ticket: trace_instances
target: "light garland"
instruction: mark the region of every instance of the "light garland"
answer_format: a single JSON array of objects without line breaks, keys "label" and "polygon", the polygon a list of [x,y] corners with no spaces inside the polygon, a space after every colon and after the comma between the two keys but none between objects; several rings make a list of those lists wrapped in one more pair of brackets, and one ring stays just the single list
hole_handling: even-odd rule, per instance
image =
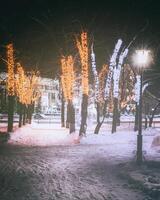
[{"label": "light garland", "polygon": [[141,79],[140,75],[137,75],[136,78],[135,89],[134,87],[135,91],[135,101],[138,105],[139,104],[140,96],[140,91]]},{"label": "light garland", "polygon": [[41,95],[39,91],[37,90],[39,82],[39,78],[35,72],[31,72],[29,76],[25,75],[25,73],[23,67],[18,62],[17,67],[16,85],[16,93],[19,99],[19,102],[26,105],[30,105],[36,101],[40,96]]},{"label": "light garland", "polygon": [[134,89],[135,85],[134,82],[135,82],[134,78],[135,80],[134,74],[129,64],[124,64],[123,66],[123,70],[124,70],[122,74],[121,72],[121,77],[122,75],[120,82],[120,92],[121,96],[120,103],[120,108],[123,109],[129,105],[131,108],[132,109],[134,105],[135,99]]},{"label": "light garland", "polygon": [[99,74],[99,88],[98,101],[103,102],[104,100],[104,94],[105,84],[105,80],[109,70],[108,65],[104,64],[102,67],[102,68]]},{"label": "light garland", "polygon": [[120,39],[119,39],[115,46],[114,51],[110,60],[109,71],[106,82],[105,93],[105,98],[108,99],[109,97],[109,96],[111,85],[113,74],[114,69],[116,65],[116,61],[118,53],[122,44],[122,40]]},{"label": "light garland", "polygon": [[93,46],[92,44],[91,51],[91,59],[92,69],[94,77],[95,87],[95,96],[97,102],[98,100],[98,95],[99,83],[98,74],[96,68],[96,63],[95,54],[93,50]]},{"label": "light garland", "polygon": [[61,77],[62,88],[64,93],[64,97],[68,102],[68,100],[72,100],[73,98],[73,87],[75,78],[74,73],[74,63],[73,58],[72,56],[64,57],[64,55],[61,59],[62,74]]},{"label": "light garland", "polygon": [[124,49],[126,50],[120,54],[119,60],[117,68],[115,66],[114,70],[113,79],[114,83],[113,92],[113,96],[116,98],[118,98],[119,94],[119,85],[121,70],[123,62],[126,57],[128,53],[128,49]]},{"label": "light garland", "polygon": [[14,55],[13,44],[8,44],[7,47],[7,64],[8,72],[7,85],[8,95],[13,96],[15,95],[15,84],[14,69]]},{"label": "light garland", "polygon": [[25,93],[24,94],[25,89],[24,85],[25,81],[25,76],[23,67],[19,64],[21,63],[17,63],[17,69],[16,82],[15,80],[16,84],[16,95],[18,96],[19,100],[19,102],[24,103],[24,99]]},{"label": "light garland", "polygon": [[76,41],[77,47],[79,51],[82,67],[82,90],[83,94],[84,94],[88,95],[89,89],[88,73],[89,69],[88,62],[88,49],[87,34],[86,32],[82,32],[81,35],[81,41],[80,41],[77,39]]}]

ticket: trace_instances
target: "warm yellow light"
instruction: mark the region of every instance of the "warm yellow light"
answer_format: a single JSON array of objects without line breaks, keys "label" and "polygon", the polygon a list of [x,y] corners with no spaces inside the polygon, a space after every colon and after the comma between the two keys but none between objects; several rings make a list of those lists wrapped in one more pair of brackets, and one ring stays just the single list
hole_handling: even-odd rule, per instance
[{"label": "warm yellow light", "polygon": [[79,51],[82,67],[82,86],[83,94],[89,95],[88,94],[89,89],[88,76],[88,72],[89,68],[88,61],[88,43],[87,34],[86,32],[82,32],[81,35],[81,41],[80,41],[77,39],[76,41],[77,47]]},{"label": "warm yellow light", "polygon": [[105,82],[106,76],[109,70],[108,65],[104,64],[99,74],[99,91],[98,100],[101,102],[103,102],[104,98],[104,96]]},{"label": "warm yellow light", "polygon": [[7,62],[8,72],[7,85],[8,95],[13,96],[14,96],[15,92],[15,84],[14,69],[14,55],[13,44],[8,44],[7,47]]},{"label": "warm yellow light", "polygon": [[73,86],[75,77],[74,76],[74,64],[73,57],[71,56],[64,57],[64,55],[61,59],[62,74],[61,79],[62,87],[65,99],[68,101],[68,100],[72,100],[73,98]]},{"label": "warm yellow light", "polygon": [[18,96],[19,100],[22,104],[29,105],[33,104],[40,96],[41,95],[38,89],[39,81],[39,77],[36,72],[32,72],[27,76],[24,71],[23,67],[22,67],[19,62],[17,65],[16,86],[16,95]]},{"label": "warm yellow light", "polygon": [[16,84],[16,95],[17,95],[19,99],[19,103],[20,101],[23,105],[24,104],[25,88],[25,75],[23,67],[19,64],[21,63],[17,63],[17,67],[16,82],[15,80]]}]

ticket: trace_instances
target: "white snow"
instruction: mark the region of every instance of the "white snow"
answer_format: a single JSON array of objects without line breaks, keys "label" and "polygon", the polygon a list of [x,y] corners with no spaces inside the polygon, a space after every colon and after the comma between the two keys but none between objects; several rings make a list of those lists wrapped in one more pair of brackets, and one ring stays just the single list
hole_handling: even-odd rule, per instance
[{"label": "white snow", "polygon": [[[123,124],[119,127],[117,127],[117,133],[111,134],[111,124],[103,124],[99,135],[92,134],[96,125],[91,124],[88,128],[86,137],[80,139],[78,136],[78,128],[75,134],[69,135],[67,128],[61,128],[60,124],[42,124],[32,123],[21,128],[12,133],[9,142],[11,145],[1,146],[0,165],[0,170],[2,174],[1,180],[6,179],[8,184],[2,184],[1,193],[1,198],[6,200],[19,198],[17,199],[54,199],[61,200],[84,199],[88,200],[90,199],[103,200],[107,199],[114,200],[135,200],[146,199],[143,194],[126,186],[126,182],[119,179],[117,175],[125,169],[120,167],[119,163],[127,162],[134,159],[136,155],[137,132],[133,132],[133,124]],[[154,138],[160,134],[159,129],[151,128],[143,131],[143,150],[147,151],[146,158],[149,159],[160,159],[160,155],[151,145]],[[35,148],[30,146],[41,146]],[[17,145],[21,145],[20,149]],[[15,198],[12,198],[13,194]]]},{"label": "white snow", "polygon": [[13,133],[11,135],[10,139],[8,143],[13,144],[23,145],[32,146],[45,146],[60,145],[64,145],[76,143],[76,134],[70,135],[67,133],[69,132],[68,129],[62,128],[61,129],[60,125],[46,124],[40,124],[32,123],[34,124],[23,126],[25,127],[20,128]]},{"label": "white snow", "polygon": [[[98,135],[93,134],[95,125],[91,125],[87,130],[87,134],[86,137],[79,138],[78,134],[78,130],[73,134],[69,134],[69,130],[65,128],[61,128],[60,124],[42,124],[32,123],[31,125],[27,125],[19,129],[12,133],[9,141],[10,144],[22,145],[33,146],[41,146],[64,145],[72,145],[76,144],[85,145],[102,145],[106,153],[110,154],[119,160],[120,159],[132,157],[136,155],[137,139],[137,134],[139,133],[133,131],[132,127],[128,125],[124,124],[117,128],[117,132],[115,134],[111,134],[110,125],[104,124]],[[160,130],[153,128],[149,128],[143,131],[143,147],[144,155],[147,159],[149,158],[156,159],[160,160],[160,144],[155,147],[152,142],[156,136],[160,137]]]}]

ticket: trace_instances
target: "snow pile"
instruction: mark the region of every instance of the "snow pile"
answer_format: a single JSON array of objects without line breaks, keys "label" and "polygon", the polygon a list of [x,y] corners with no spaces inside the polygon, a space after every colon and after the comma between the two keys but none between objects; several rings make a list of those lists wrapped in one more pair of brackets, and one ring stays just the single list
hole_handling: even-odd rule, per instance
[{"label": "snow pile", "polygon": [[111,132],[105,133],[101,133],[97,135],[98,134],[89,134],[84,138],[81,139],[81,143],[84,144],[111,144],[109,145],[116,144],[124,144],[129,142],[133,143],[134,142],[136,138],[136,134],[134,132],[132,133],[128,131],[129,132],[127,132],[120,131],[114,134],[109,133]]},{"label": "snow pile", "polygon": [[68,145],[72,144],[79,143],[79,141],[78,134],[75,133],[71,135],[68,134],[68,129],[62,128],[54,128],[54,129],[50,127],[46,128],[46,125],[35,126],[35,124],[31,125],[27,125],[24,127],[20,128],[10,135],[10,139],[8,143],[13,144],[23,145],[32,146],[43,146],[62,145]]},{"label": "snow pile", "polygon": [[153,136],[154,136],[160,133],[160,131],[157,131],[159,130],[152,127],[147,128],[144,132],[144,135]]},{"label": "snow pile", "polygon": [[[7,123],[2,123],[4,122],[0,123],[0,132],[5,133],[7,132]],[[17,128],[18,130],[18,123],[14,123],[13,126],[13,130],[14,132]]]},{"label": "snow pile", "polygon": [[155,146],[159,146],[160,148],[160,135],[155,137],[154,138],[152,142],[152,146],[154,147]]},{"label": "snow pile", "polygon": [[[125,156],[134,154],[136,158],[137,142],[137,134],[139,133],[132,131],[128,130],[128,131],[121,129],[121,130],[113,134],[109,133],[111,132],[102,133],[98,135],[92,134],[88,134],[87,137],[81,139],[81,144],[98,145],[98,144],[105,145],[106,145],[109,150],[109,152],[112,152],[113,156],[116,156],[121,157],[122,155]],[[153,159],[160,160],[160,146],[156,147],[153,148],[152,141],[154,140],[154,136],[159,134],[158,130],[151,128],[153,129],[143,130],[143,153],[145,158],[146,156],[146,159]],[[159,141],[160,143],[160,140],[158,140]]]},{"label": "snow pile", "polygon": [[158,135],[154,137],[152,143],[151,147],[158,153],[160,153],[160,135]]}]

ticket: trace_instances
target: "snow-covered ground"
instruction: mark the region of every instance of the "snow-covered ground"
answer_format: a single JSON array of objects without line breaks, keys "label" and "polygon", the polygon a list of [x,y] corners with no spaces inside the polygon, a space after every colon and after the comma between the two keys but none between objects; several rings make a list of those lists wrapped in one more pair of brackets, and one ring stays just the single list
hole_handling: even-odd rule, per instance
[{"label": "snow-covered ground", "polygon": [[[1,122],[0,125],[0,132],[7,132],[7,123],[5,122]],[[16,121],[13,125],[13,130],[15,131],[18,127],[18,123]]]},{"label": "snow-covered ground", "polygon": [[[124,169],[121,164],[134,160],[135,158],[136,143],[137,133],[133,132],[131,126],[124,126],[118,127],[117,133],[113,134],[110,133],[110,125],[104,124],[99,135],[94,135],[93,132],[94,128],[91,124],[88,128],[87,135],[79,140],[78,135],[78,131],[72,135],[67,134],[69,129],[61,128],[59,124],[39,124],[33,123],[15,131],[11,136],[8,144],[4,146],[0,146],[0,199],[7,200],[64,200],[142,200],[146,200],[150,199],[146,195],[139,191],[130,187],[127,181],[123,180],[118,177],[120,171]],[[155,136],[159,135],[159,130],[153,129],[149,129],[143,132],[144,138],[144,148],[147,152],[146,157],[149,159],[159,159],[159,153],[151,147],[152,141]]]},{"label": "snow-covered ground", "polygon": [[[11,144],[33,146],[41,146],[64,145],[73,145],[79,143],[83,145],[106,145],[106,148],[109,154],[111,154],[117,159],[122,159],[125,157],[131,157],[136,152],[137,138],[137,132],[132,131],[132,127],[128,126],[122,124],[118,129],[116,133],[112,134],[110,132],[110,125],[105,124],[98,135],[93,134],[94,129],[95,125],[89,125],[86,137],[79,138],[78,134],[78,130],[73,134],[69,134],[68,129],[60,127],[60,124],[41,124],[33,123],[30,125],[26,125],[26,126],[16,130],[13,134],[12,132],[10,139],[8,143]],[[155,137],[160,136],[160,130],[153,128],[149,128],[143,131],[143,146],[144,156],[149,159],[153,159],[160,160],[160,144],[156,146],[152,143]]]}]

